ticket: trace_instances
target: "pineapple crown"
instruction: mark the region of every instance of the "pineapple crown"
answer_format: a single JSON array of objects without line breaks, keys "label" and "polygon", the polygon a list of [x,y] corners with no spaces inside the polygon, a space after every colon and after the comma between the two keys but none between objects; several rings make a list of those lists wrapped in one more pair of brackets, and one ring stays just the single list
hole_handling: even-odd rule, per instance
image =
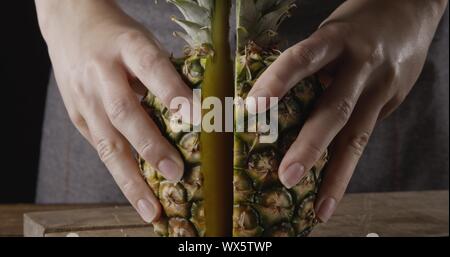
[{"label": "pineapple crown", "polygon": [[249,42],[254,42],[258,45],[264,48],[269,47],[276,42],[278,33],[277,30],[285,18],[289,16],[289,12],[295,5],[295,0],[238,0],[237,3],[237,25],[238,23],[237,29],[238,45],[244,47]]},{"label": "pineapple crown", "polygon": [[[237,37],[239,46],[243,46],[252,41],[262,47],[269,47],[277,41],[278,29],[285,18],[289,16],[289,12],[295,5],[295,0],[237,0],[237,25]],[[215,0],[167,0],[167,2],[174,4],[180,11],[184,18],[171,17],[173,21],[183,28],[185,32],[174,32],[175,35],[181,37],[188,43],[191,48],[198,48],[205,44],[212,45],[212,19]]]},{"label": "pineapple crown", "polygon": [[212,45],[212,19],[215,0],[167,0],[167,2],[174,4],[181,12],[184,18],[183,19],[172,17],[173,21],[183,28],[185,32],[174,32],[175,35],[181,37],[188,43],[191,48],[199,48],[204,44]]}]

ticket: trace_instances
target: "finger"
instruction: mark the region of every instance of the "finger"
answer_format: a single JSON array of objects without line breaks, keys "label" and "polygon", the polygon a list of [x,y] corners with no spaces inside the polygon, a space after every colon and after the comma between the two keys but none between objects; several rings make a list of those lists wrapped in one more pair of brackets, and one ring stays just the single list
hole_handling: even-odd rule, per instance
[{"label": "finger", "polygon": [[401,94],[397,94],[389,101],[386,104],[382,109],[380,113],[379,120],[383,120],[385,119],[393,113],[401,104],[404,100],[406,96],[405,96]]},{"label": "finger", "polygon": [[171,108],[171,100],[177,97],[184,97],[190,106],[181,106],[180,111],[184,121],[190,122],[192,117],[190,112],[193,101],[192,90],[184,83],[164,50],[160,48],[158,43],[142,34],[130,33],[123,41],[122,55],[124,63],[128,68],[154,95],[158,97],[167,108]]},{"label": "finger", "polygon": [[304,175],[322,155],[330,143],[347,122],[361,93],[360,93],[366,80],[366,73],[359,71],[354,65],[349,65],[346,70],[341,71],[333,83],[324,93],[319,100],[317,105],[313,111],[300,132],[299,136],[289,149],[280,165],[279,172],[280,181],[288,188],[292,187],[298,183]]},{"label": "finger", "polygon": [[136,161],[133,157],[131,149],[126,141],[110,123],[104,112],[99,107],[95,110],[90,112],[85,115],[87,122],[89,125],[94,144],[100,157],[110,172],[119,187],[127,199],[140,215],[143,220],[150,223],[158,218],[160,214],[160,205],[150,189],[139,174],[139,169]]},{"label": "finger", "polygon": [[147,161],[161,172],[164,177],[171,181],[177,182],[183,177],[184,165],[179,153],[175,149],[161,134],[159,129],[141,106],[134,93],[130,88],[125,74],[118,68],[111,68],[100,71],[100,88],[103,105],[111,122],[119,131],[133,146],[138,153]]},{"label": "finger", "polygon": [[75,104],[70,101],[68,97],[64,97],[64,94],[61,94],[68,113],[69,118],[74,126],[87,141],[92,145],[93,145],[93,143],[91,135],[89,131],[89,129],[85,120],[79,111]]},{"label": "finger", "polygon": [[71,113],[70,111],[69,116],[72,122],[77,129],[80,133],[90,144],[94,146],[94,145],[89,129],[85,120],[79,112]]},{"label": "finger", "polygon": [[322,222],[327,222],[334,212],[336,207],[342,198],[359,160],[368,142],[374,128],[376,124],[381,107],[377,107],[379,101],[371,97],[365,97],[360,100],[357,107],[348,124],[337,137],[333,144],[332,157],[326,169],[326,172],[316,201],[315,208],[317,216]]},{"label": "finger", "polygon": [[[288,49],[263,73],[252,88],[247,96],[259,100],[256,102],[266,102],[269,97],[282,97],[294,86],[303,79],[317,72],[340,55],[343,50],[343,44],[339,38],[333,35],[336,33],[330,28],[324,27],[316,32],[307,39]],[[247,108],[249,112],[253,113],[266,110],[257,110],[254,100],[249,102]]]},{"label": "finger", "polygon": [[[62,87],[59,85],[63,85],[58,83],[58,87],[63,101],[64,105],[66,108],[69,118],[70,119],[72,123],[84,138],[92,145],[92,140],[87,124],[85,120],[79,111],[78,112],[79,108],[74,100],[75,97],[66,91],[66,87]],[[80,85],[71,85],[72,87],[76,87]]]}]

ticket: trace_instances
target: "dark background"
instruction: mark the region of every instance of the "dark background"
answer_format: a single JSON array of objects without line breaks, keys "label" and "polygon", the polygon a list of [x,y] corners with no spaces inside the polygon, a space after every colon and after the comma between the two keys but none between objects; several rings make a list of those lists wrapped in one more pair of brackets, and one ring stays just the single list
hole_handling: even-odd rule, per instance
[{"label": "dark background", "polygon": [[35,195],[37,170],[39,157],[41,130],[50,63],[45,43],[42,38],[39,29],[33,0],[21,0],[19,1],[3,1],[0,10],[1,37],[0,44],[0,64],[2,116],[1,136],[3,135],[1,156],[0,203],[23,202],[33,202]]}]

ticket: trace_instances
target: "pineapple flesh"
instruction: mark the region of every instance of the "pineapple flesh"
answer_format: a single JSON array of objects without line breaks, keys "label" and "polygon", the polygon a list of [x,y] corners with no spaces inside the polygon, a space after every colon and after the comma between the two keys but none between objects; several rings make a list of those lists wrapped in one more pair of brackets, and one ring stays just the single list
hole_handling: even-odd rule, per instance
[{"label": "pineapple flesh", "polygon": [[[291,189],[284,188],[278,179],[278,166],[283,156],[296,138],[314,103],[324,89],[316,75],[301,82],[279,101],[279,136],[277,142],[270,144],[259,144],[259,134],[248,132],[222,133],[175,132],[170,129],[171,113],[157,98],[150,93],[143,99],[142,104],[167,138],[179,151],[185,162],[185,174],[179,183],[169,182],[162,177],[159,172],[141,158],[138,159],[142,174],[154,193],[160,200],[163,210],[162,218],[153,224],[155,232],[162,236],[306,236],[316,223],[313,205],[321,179],[321,172],[326,163],[327,157],[326,152],[299,184]],[[245,98],[256,80],[262,73],[282,53],[277,48],[277,32],[278,27],[294,6],[294,0],[237,0],[237,49],[234,76],[229,58],[228,31],[228,17],[231,0],[167,0],[180,9],[184,19],[173,18],[186,32],[174,32],[188,43],[184,57],[171,60],[185,81],[192,89],[202,89],[202,97],[215,96],[223,100],[227,95]],[[193,128],[188,124],[182,124],[188,128]],[[199,148],[206,149],[202,153]]]}]

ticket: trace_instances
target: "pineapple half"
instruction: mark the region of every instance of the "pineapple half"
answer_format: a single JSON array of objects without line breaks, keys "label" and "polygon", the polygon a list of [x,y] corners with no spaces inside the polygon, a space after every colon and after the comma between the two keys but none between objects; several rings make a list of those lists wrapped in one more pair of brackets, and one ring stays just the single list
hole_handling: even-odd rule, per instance
[{"label": "pineapple half", "polygon": [[[221,133],[173,132],[170,128],[171,113],[156,97],[149,93],[143,100],[142,104],[157,123],[165,136],[179,151],[185,160],[185,173],[180,183],[172,183],[164,179],[157,170],[139,157],[140,169],[146,181],[160,201],[164,211],[163,216],[153,224],[156,233],[163,236],[306,236],[316,223],[313,205],[321,179],[321,173],[327,161],[327,153],[322,157],[297,186],[290,189],[285,188],[278,180],[278,166],[283,156],[297,136],[315,101],[324,89],[319,79],[315,76],[303,80],[278,102],[279,136],[276,142],[271,144],[259,144],[259,134],[249,132]],[[229,56],[228,31],[228,18],[232,0],[167,0],[178,7],[184,17],[183,19],[172,18],[186,31],[174,33],[188,42],[184,57],[172,61],[187,84],[193,89],[202,89],[202,99],[212,95],[223,100],[227,97],[233,96],[245,98],[258,77],[281,53],[276,47],[278,27],[294,6],[294,0],[237,0],[237,49],[234,76]],[[190,124],[183,124],[189,128]]]}]

